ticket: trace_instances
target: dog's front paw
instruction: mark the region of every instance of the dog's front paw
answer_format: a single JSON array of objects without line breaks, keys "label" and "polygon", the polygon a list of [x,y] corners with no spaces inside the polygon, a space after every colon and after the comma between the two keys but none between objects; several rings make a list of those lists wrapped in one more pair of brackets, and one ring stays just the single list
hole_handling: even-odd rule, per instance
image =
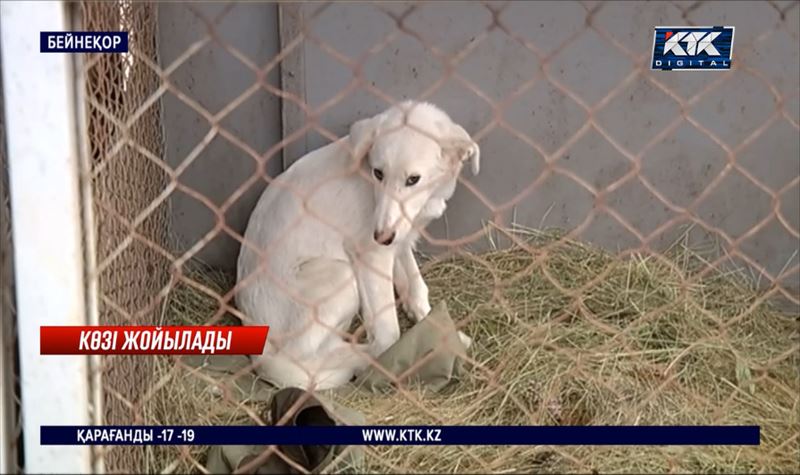
[{"label": "dog's front paw", "polygon": [[417,322],[424,318],[431,312],[432,308],[427,298],[423,298],[418,296],[408,298],[408,302],[404,303],[404,308]]},{"label": "dog's front paw", "polygon": [[417,322],[424,318],[431,312],[432,308],[429,301],[427,285],[420,278],[410,286],[410,290],[406,304],[406,310]]}]

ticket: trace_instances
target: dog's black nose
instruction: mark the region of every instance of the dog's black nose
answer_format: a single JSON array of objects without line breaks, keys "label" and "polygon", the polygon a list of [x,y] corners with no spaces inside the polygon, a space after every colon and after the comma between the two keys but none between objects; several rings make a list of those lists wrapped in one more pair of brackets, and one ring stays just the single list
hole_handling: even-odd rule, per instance
[{"label": "dog's black nose", "polygon": [[375,241],[380,244],[388,246],[392,243],[396,235],[396,232],[391,232],[391,234],[385,233],[380,233],[376,230],[373,235]]}]

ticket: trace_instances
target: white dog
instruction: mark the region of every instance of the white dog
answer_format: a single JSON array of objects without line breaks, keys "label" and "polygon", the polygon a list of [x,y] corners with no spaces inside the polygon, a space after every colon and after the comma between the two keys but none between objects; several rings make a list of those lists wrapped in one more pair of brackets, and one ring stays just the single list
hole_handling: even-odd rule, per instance
[{"label": "white dog", "polygon": [[[447,200],[453,195],[463,163],[469,159],[473,173],[478,174],[480,149],[463,128],[433,104],[407,101],[376,116],[353,123],[347,137],[304,155],[268,186],[256,206],[248,224],[238,262],[237,281],[242,283],[236,298],[239,309],[250,319],[245,323],[271,326],[264,354],[256,359],[261,376],[280,386],[326,389],[343,385],[399,339],[400,332],[395,303],[395,287],[405,308],[419,321],[431,311],[427,287],[421,276],[413,251],[421,229],[444,213]],[[364,320],[369,343],[357,344],[344,337],[359,309]],[[469,347],[470,339],[460,333],[462,341]]]}]

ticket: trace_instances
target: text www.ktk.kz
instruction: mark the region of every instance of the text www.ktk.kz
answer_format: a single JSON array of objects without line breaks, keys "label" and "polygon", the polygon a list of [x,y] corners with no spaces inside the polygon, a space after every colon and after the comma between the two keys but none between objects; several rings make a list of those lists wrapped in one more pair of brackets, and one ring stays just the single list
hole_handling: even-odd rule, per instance
[{"label": "text www.ktk.kz", "polygon": [[409,443],[423,443],[442,442],[441,435],[441,429],[379,429],[362,429],[362,436],[365,442],[386,442]]}]

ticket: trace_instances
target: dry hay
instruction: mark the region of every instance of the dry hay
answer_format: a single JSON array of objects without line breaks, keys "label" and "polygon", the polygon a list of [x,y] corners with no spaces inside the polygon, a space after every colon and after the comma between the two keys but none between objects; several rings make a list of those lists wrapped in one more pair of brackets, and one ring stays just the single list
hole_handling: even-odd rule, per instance
[{"label": "dry hay", "polygon": [[[341,402],[364,413],[371,424],[516,425],[590,425],[755,424],[762,427],[762,444],[758,447],[620,447],[388,446],[367,448],[366,472],[483,473],[647,472],[732,473],[741,472],[800,473],[800,430],[800,318],[774,310],[739,272],[717,272],[685,285],[708,261],[678,244],[663,258],[635,256],[624,259],[595,248],[566,240],[547,252],[541,263],[534,263],[535,255],[519,246],[478,254],[451,257],[423,266],[432,304],[444,298],[455,321],[463,322],[474,343],[470,353],[476,364],[463,378],[437,394],[411,388],[392,395],[361,394]],[[181,392],[171,378],[187,377],[165,358],[159,366],[162,388],[154,391],[148,405],[155,424],[253,424],[252,415],[261,414],[264,404],[233,404],[213,394]],[[166,324],[203,323],[219,309],[217,301],[187,286],[174,289],[165,313]],[[149,465],[153,471],[199,471],[205,460],[205,447],[149,448]],[[557,232],[514,231],[536,250],[560,238]],[[205,272],[192,277],[220,293],[232,284],[226,275]],[[575,299],[558,288],[578,289],[602,275]]]}]

